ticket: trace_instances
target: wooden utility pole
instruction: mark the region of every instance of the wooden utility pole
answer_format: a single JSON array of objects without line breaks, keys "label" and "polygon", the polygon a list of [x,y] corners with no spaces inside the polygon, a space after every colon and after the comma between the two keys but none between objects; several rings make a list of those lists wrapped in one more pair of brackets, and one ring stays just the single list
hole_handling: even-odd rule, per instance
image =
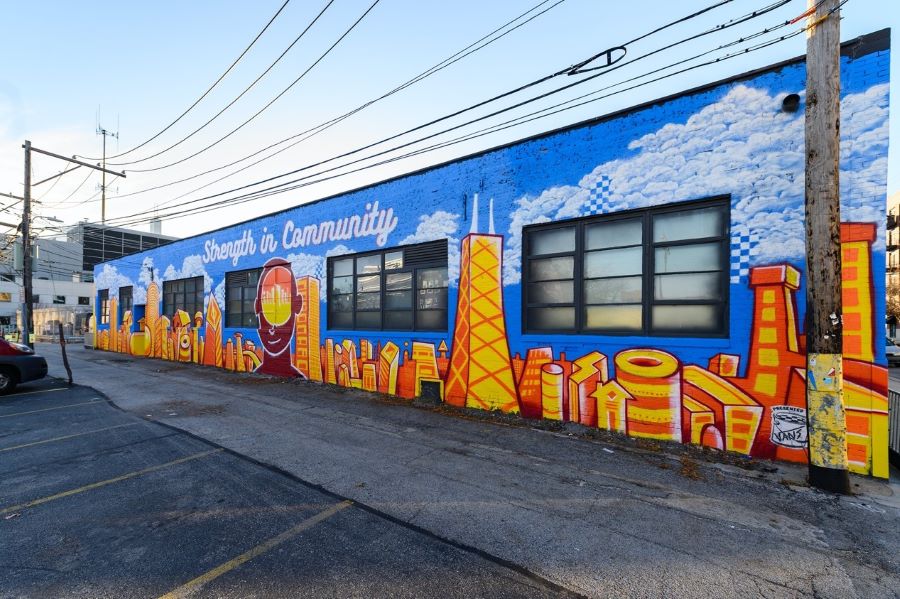
[{"label": "wooden utility pole", "polygon": [[[125,178],[125,172],[109,171],[103,167],[93,165],[48,151],[33,147],[30,141],[26,140],[23,145],[25,153],[25,164],[23,202],[23,213],[21,227],[23,254],[23,281],[24,299],[22,311],[24,342],[33,347],[30,336],[33,331],[32,315],[33,309],[33,298],[30,225],[31,221],[31,159],[34,152],[82,166],[118,176]],[[75,169],[71,168],[66,170],[59,174],[39,182],[36,185],[65,174]],[[14,197],[10,194],[2,194]]]},{"label": "wooden utility pole", "polygon": [[842,269],[840,237],[839,159],[840,155],[840,23],[839,0],[808,0],[810,11],[807,33],[805,139],[805,211],[807,266],[807,356],[806,389],[809,453],[809,481],[814,486],[834,492],[849,493],[849,485],[846,428],[843,399],[842,354]]},{"label": "wooden utility pole", "polygon": [[25,155],[24,160],[24,178],[23,211],[21,228],[23,256],[23,287],[24,293],[22,315],[22,328],[24,343],[33,348],[33,343],[31,342],[33,297],[30,228],[31,216],[31,142],[27,140],[23,143]]}]

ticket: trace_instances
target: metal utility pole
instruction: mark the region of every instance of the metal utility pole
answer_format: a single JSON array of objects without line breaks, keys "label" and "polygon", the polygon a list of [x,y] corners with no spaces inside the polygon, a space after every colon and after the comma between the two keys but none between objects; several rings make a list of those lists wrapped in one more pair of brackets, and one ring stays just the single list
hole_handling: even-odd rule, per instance
[{"label": "metal utility pole", "polygon": [[24,160],[24,183],[22,223],[21,228],[23,252],[23,286],[24,292],[22,314],[22,335],[19,339],[33,348],[30,335],[32,328],[32,313],[33,299],[30,231],[31,213],[31,142],[26,140],[24,144],[25,155]]},{"label": "metal utility pole", "polygon": [[839,0],[808,0],[811,13],[808,18],[806,66],[807,70],[805,128],[805,207],[807,270],[807,358],[806,389],[809,453],[809,480],[812,485],[833,492],[850,493],[845,419],[843,399],[842,354],[842,277],[839,180],[840,56],[840,23]]},{"label": "metal utility pole", "polygon": [[102,136],[102,167],[101,171],[102,175],[101,188],[101,224],[105,224],[106,189],[106,140],[107,136],[118,138],[118,133],[112,133],[99,126],[96,133]]},{"label": "metal utility pole", "polygon": [[[30,226],[31,222],[31,157],[33,152],[59,159],[81,166],[99,170],[105,174],[109,173],[125,178],[125,172],[108,171],[104,168],[51,152],[33,147],[30,141],[26,140],[23,145],[25,153],[24,163],[25,165],[22,222],[21,226],[23,253],[23,281],[24,299],[22,311],[23,321],[23,332],[25,343],[33,347],[30,337],[33,327],[32,319],[33,297]],[[37,183],[41,183],[71,171],[73,168]]]}]

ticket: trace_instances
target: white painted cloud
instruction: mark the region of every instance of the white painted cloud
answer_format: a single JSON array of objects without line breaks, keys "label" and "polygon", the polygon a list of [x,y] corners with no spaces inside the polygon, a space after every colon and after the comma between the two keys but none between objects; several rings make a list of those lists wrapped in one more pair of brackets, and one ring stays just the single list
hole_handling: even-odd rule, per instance
[{"label": "white painted cloud", "polygon": [[[803,260],[804,132],[803,110],[790,115],[779,110],[785,92],[772,95],[765,90],[737,84],[720,100],[703,108],[682,123],[670,123],[629,143],[634,155],[600,164],[576,185],[553,187],[536,196],[522,196],[515,203],[504,253],[504,285],[520,281],[521,247],[521,226],[588,214],[587,200],[602,176],[611,179],[607,211],[616,211],[731,193],[733,200],[732,218],[734,226],[744,226],[760,235],[759,251],[753,257],[752,264]],[[841,191],[843,220],[881,222],[884,213],[879,204],[886,192],[886,151],[888,140],[888,84],[881,84],[842,99]],[[879,227],[879,243],[883,245],[883,233]]]},{"label": "white painted cloud", "polygon": [[[107,289],[109,293],[109,298],[118,298],[119,287],[134,287],[133,281],[128,277],[119,272],[116,267],[109,264],[104,264],[102,269],[98,275],[94,279],[96,289],[99,290]],[[135,303],[138,303],[135,297]]]},{"label": "white painted cloud", "polygon": [[444,239],[448,239],[448,275],[450,287],[454,287],[458,284],[459,274],[460,241],[456,236],[459,226],[460,215],[439,210],[429,215],[421,215],[415,232],[399,241],[400,245],[420,243]]}]

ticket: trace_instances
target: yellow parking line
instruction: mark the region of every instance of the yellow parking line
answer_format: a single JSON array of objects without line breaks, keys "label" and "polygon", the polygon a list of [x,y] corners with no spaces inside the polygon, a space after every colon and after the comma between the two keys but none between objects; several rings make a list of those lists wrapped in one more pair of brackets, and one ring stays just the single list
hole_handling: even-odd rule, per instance
[{"label": "yellow parking line", "polygon": [[98,399],[74,404],[70,404],[28,411],[9,414],[0,415],[0,418],[6,418],[42,412],[86,405],[93,404],[106,403]]},{"label": "yellow parking line", "polygon": [[352,505],[352,501],[347,500],[335,504],[291,528],[205,573],[164,595],[159,599],[175,599],[185,597],[209,582],[283,543],[291,538],[323,521],[344,509]]},{"label": "yellow parking line", "polygon": [[68,387],[64,387],[62,388],[55,388],[40,390],[30,391],[11,394],[9,397],[15,397],[32,394],[60,391],[71,389]]},{"label": "yellow parking line", "polygon": [[0,448],[0,452],[10,451],[53,442],[65,440],[73,438],[111,430],[119,428],[134,426],[139,423],[129,423],[102,428],[89,431],[62,436],[39,441],[32,442],[19,445],[2,448]]},{"label": "yellow parking line", "polygon": [[0,509],[0,515],[18,511],[77,494],[150,473],[169,467],[217,453],[222,451],[222,449],[214,449],[174,460],[166,463],[153,466],[101,481],[24,503]]}]

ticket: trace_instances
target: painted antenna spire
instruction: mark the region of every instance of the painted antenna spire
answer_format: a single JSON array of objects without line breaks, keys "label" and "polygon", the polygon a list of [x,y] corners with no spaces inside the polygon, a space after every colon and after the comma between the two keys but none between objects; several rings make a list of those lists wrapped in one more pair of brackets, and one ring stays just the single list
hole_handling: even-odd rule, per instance
[{"label": "painted antenna spire", "polygon": [[493,198],[490,198],[489,203],[489,229],[488,233],[492,235],[495,234],[494,220],[493,209]]},{"label": "painted antenna spire", "polygon": [[473,213],[472,220],[470,228],[470,233],[478,233],[478,195],[479,194],[475,193],[473,202]]}]

